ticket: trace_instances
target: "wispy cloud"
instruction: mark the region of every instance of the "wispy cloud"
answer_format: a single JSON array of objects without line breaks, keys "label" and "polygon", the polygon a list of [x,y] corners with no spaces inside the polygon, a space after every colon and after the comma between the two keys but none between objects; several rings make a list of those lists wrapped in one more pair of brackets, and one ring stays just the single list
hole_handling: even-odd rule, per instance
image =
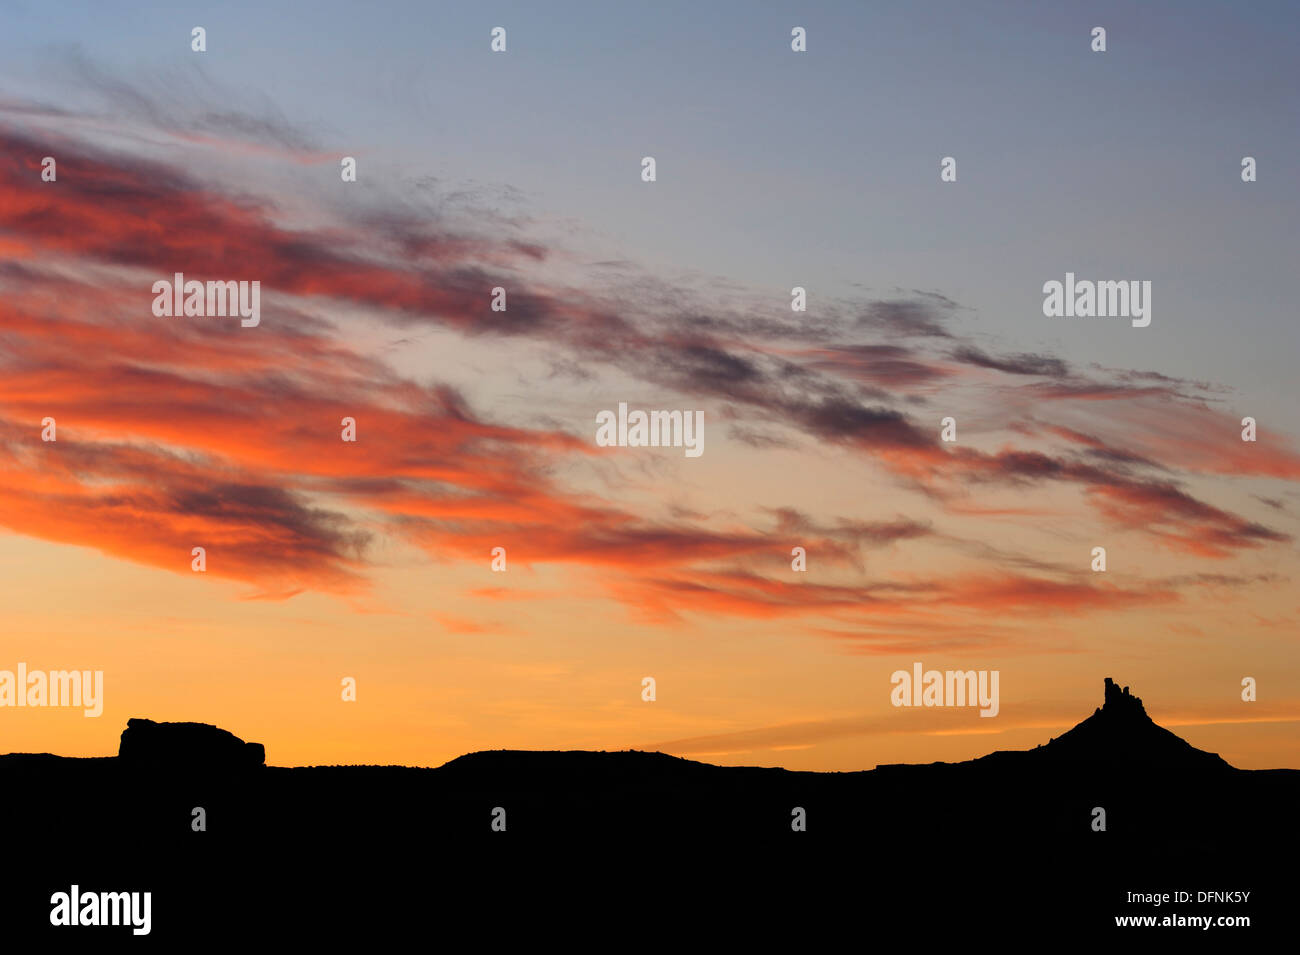
[{"label": "wispy cloud", "polygon": [[[754,292],[738,291],[728,305],[640,273],[632,263],[596,263],[600,278],[581,288],[553,285],[536,267],[574,256],[512,225],[490,231],[387,198],[357,205],[344,221],[323,201],[309,226],[297,220],[298,207],[99,142],[92,119],[10,100],[0,104],[11,125],[0,129],[0,325],[6,348],[0,360],[0,524],[20,533],[99,548],[110,554],[181,572],[195,543],[219,544],[209,571],[284,596],[310,588],[342,593],[365,587],[375,536],[390,534],[435,554],[479,561],[502,539],[517,541],[513,561],[569,565],[599,575],[605,591],[647,619],[666,620],[687,612],[758,618],[814,614],[844,622],[935,620],[936,608],[1048,616],[1177,601],[1180,588],[1148,580],[1107,587],[1007,547],[978,549],[932,515],[956,522],[974,513],[971,490],[1014,493],[1028,510],[1039,489],[1074,490],[1082,514],[1183,555],[1210,560],[1290,542],[1290,534],[1200,499],[1188,484],[1191,476],[1297,477],[1300,457],[1280,436],[1253,447],[1208,437],[1234,420],[1204,401],[1212,386],[1142,371],[1079,370],[1045,352],[998,354],[961,329],[959,305],[933,292],[831,305],[814,328]],[[735,442],[749,449],[840,448],[887,476],[931,515],[879,521],[817,517],[778,500],[731,524],[686,511],[648,515],[567,478],[567,466],[601,457],[575,420],[542,427],[494,419],[449,384],[408,380],[380,356],[354,346],[341,315],[353,309],[399,329],[436,329],[473,344],[526,342],[546,351],[554,374],[590,388],[609,378],[631,380],[718,410]],[[298,163],[326,153],[271,107],[250,113],[217,106],[201,73],[172,95],[126,82],[81,61],[80,79],[136,124],[168,133],[200,150],[234,141]],[[143,320],[149,278],[179,272],[201,279],[259,279],[277,317],[250,335],[210,323]],[[942,576],[861,576],[867,551],[920,544],[947,551],[968,564]],[[940,443],[934,400],[947,389],[964,395],[1003,443]],[[804,539],[843,579],[792,580],[774,537]],[[30,123],[67,118],[56,185],[41,183],[38,164],[48,145]],[[1043,402],[1087,415],[1086,426],[1038,420]],[[337,429],[344,414],[364,421],[363,444],[341,446]],[[48,414],[59,420],[58,446],[37,441],[37,423]],[[511,287],[508,312],[490,310],[488,289]]]}]

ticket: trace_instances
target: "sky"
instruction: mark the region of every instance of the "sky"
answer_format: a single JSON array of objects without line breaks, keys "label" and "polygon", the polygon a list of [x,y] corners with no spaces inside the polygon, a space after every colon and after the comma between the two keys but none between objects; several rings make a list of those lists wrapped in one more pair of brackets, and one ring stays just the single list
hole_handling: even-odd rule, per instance
[{"label": "sky", "polygon": [[[128,717],[211,722],[265,745],[271,764],[439,763],[476,749],[654,749],[711,762],[824,770],[960,759],[1047,742],[1100,706],[1103,677],[1131,686],[1157,721],[1241,768],[1297,766],[1300,707],[1296,590],[1300,457],[1295,411],[1296,95],[1296,8],[1283,4],[790,4],[314,4],[65,3],[53,9],[19,1],[0,7],[0,669],[102,669],[103,716],[66,708],[0,708],[0,750],[111,755]],[[1152,323],[1044,316],[1042,285],[1066,276],[1152,282]],[[1000,712],[890,705],[891,673],[923,667],[1000,672]],[[705,452],[598,445],[595,416],[619,406],[704,412]],[[154,315],[152,285],[179,272],[199,280],[259,280],[261,320]],[[1243,156],[1257,159],[1258,181],[1241,181]],[[940,182],[941,158],[956,159],[956,182]],[[1258,421],[1258,441],[1240,440],[1244,416]],[[807,311],[791,311],[792,287],[807,289]],[[807,30],[807,52],[790,49],[793,27]],[[1091,51],[1093,27],[1107,29],[1106,52]],[[356,419],[357,441],[341,441],[342,418]]]}]

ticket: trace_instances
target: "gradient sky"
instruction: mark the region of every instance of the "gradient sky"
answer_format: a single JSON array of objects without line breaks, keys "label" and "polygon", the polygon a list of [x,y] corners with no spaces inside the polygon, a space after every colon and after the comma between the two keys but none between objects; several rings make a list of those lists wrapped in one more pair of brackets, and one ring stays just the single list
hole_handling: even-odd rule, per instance
[{"label": "gradient sky", "polygon": [[[1297,9],[1283,4],[806,4],[319,4],[305,17],[291,4],[16,4],[0,12],[0,667],[104,669],[104,716],[59,709],[0,709],[0,750],[111,754],[128,717],[212,722],[266,745],[270,763],[436,763],[484,748],[656,749],[715,762],[847,770],[888,762],[958,759],[1046,742],[1099,706],[1103,676],[1131,685],[1156,720],[1239,767],[1298,766],[1296,354]],[[936,669],[1000,669],[1001,713],[890,707],[888,675],[917,661]],[[1153,323],[1044,318],[1041,286],[1065,274],[1153,282]],[[635,407],[704,409],[706,452],[596,447],[594,415],[623,401]],[[173,274],[262,282],[262,322],[153,317],[151,284]],[[939,183],[939,159],[957,158],[958,183]],[[789,311],[791,286],[808,288],[808,313]],[[489,52],[491,27],[508,29],[508,53]],[[358,419],[358,443],[338,440],[343,415]],[[358,157],[359,182],[340,181],[343,155]],[[190,572],[192,546],[208,548],[208,573]],[[946,415],[958,419],[958,444],[937,440]],[[1257,157],[1259,182],[1240,182],[1243,155]],[[507,547],[509,571],[490,572],[491,547]],[[1089,31],[1106,26],[1109,52],[1091,53]],[[1242,416],[1259,420],[1259,442],[1240,441]],[[508,288],[508,313],[487,308],[495,285]],[[639,181],[643,155],[657,157],[658,182]],[[808,29],[808,53],[789,51],[794,25]],[[44,155],[58,159],[58,183],[39,181]],[[794,545],[808,548],[808,573],[789,570]],[[206,27],[208,52],[190,52],[190,28]],[[1240,701],[1242,677],[1258,679],[1259,702]],[[58,419],[58,443],[40,442],[44,416]],[[339,701],[343,676],[358,680],[357,703]],[[1105,575],[1088,569],[1096,545],[1109,551]],[[645,675],[658,680],[658,701],[640,701]]]}]

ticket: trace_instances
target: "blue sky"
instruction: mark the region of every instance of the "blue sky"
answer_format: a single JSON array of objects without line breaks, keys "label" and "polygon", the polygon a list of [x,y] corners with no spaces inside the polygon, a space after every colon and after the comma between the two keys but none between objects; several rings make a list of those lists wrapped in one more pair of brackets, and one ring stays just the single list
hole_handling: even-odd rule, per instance
[{"label": "blue sky", "polygon": [[[1285,4],[755,4],[715,3],[375,4],[255,3],[7,4],[0,18],[1,79],[9,93],[46,91],[58,103],[80,95],[60,74],[71,49],[105,70],[156,84],[197,67],[241,107],[280,112],[325,148],[363,156],[368,173],[518,188],[525,214],[573,224],[574,246],[596,258],[625,257],[668,275],[693,271],[785,294],[794,283],[809,287],[812,302],[861,287],[936,290],[971,308],[971,327],[1024,347],[1055,347],[1080,362],[1159,366],[1174,375],[1223,377],[1280,413],[1296,335],[1290,283],[1296,236],[1296,7]],[[1147,277],[1156,282],[1154,324],[1146,330],[1050,323],[1038,313],[1041,283],[1070,269],[1083,275]],[[648,188],[637,178],[641,155],[657,157],[660,181]],[[1244,187],[1237,164],[1247,153],[1259,159],[1260,182]],[[200,56],[187,49],[190,26],[207,28],[210,51]],[[1091,53],[1088,33],[1095,24],[1108,28],[1108,53]],[[958,184],[938,183],[938,160],[957,157]],[[508,54],[488,52],[489,29],[508,29]],[[809,53],[789,51],[790,26],[808,29]]]}]

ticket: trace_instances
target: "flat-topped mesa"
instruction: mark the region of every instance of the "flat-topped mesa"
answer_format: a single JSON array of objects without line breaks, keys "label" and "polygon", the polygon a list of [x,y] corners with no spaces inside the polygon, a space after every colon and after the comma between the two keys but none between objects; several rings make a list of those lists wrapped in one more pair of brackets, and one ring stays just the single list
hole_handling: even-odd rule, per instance
[{"label": "flat-topped mesa", "polygon": [[202,770],[215,772],[244,771],[262,767],[266,761],[263,744],[245,742],[230,732],[209,724],[189,722],[159,723],[148,719],[132,718],[121,735],[118,757],[122,762],[143,768]]},{"label": "flat-topped mesa", "polygon": [[1121,689],[1110,677],[1106,677],[1104,684],[1104,706],[1097,712],[1115,716],[1140,716],[1145,719],[1149,719],[1142,702],[1140,698],[1134,695],[1130,695],[1129,687],[1125,686]]}]

